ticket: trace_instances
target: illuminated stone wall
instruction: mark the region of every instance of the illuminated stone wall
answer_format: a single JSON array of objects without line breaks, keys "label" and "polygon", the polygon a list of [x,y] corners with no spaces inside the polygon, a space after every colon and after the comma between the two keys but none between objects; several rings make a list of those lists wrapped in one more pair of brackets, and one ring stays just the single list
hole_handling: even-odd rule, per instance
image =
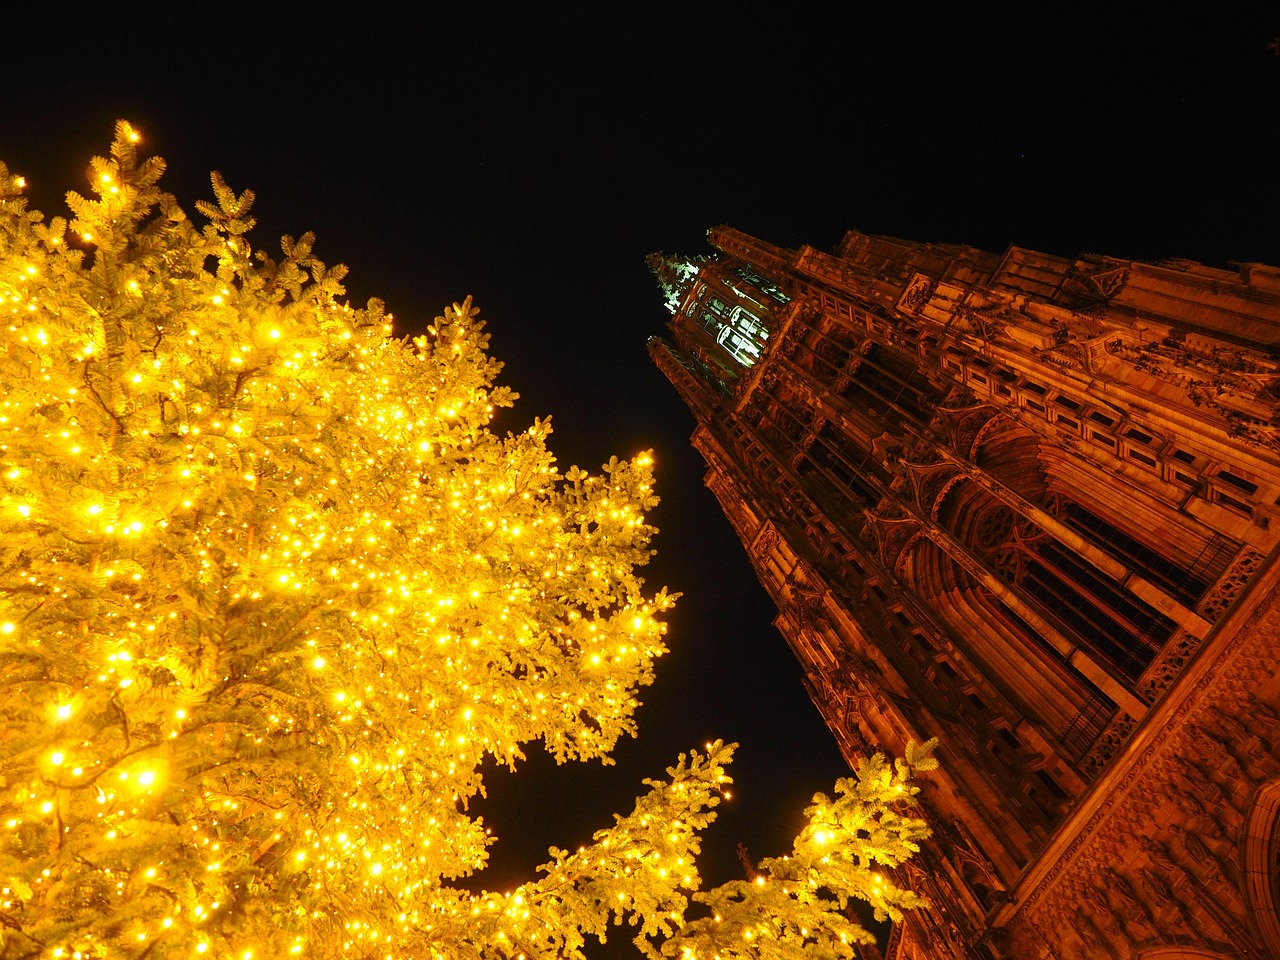
[{"label": "illuminated stone wall", "polygon": [[1276,425],[1280,330],[1280,270],[1252,263],[1228,272],[1185,261],[1148,264],[1095,256],[1067,259],[1012,247],[1003,254],[849,232],[835,253],[782,249],[722,226],[709,234],[719,256],[661,260],[673,335],[649,350],[698,418],[693,442],[708,462],[707,479],[779,609],[778,628],[805,667],[811,694],[848,758],[938,736],[943,770],[925,794],[936,841],[903,871],[936,908],[895,931],[889,954],[902,958],[1280,956],[1276,882],[1280,809],[1280,697],[1272,607],[1280,517],[1280,434]]}]

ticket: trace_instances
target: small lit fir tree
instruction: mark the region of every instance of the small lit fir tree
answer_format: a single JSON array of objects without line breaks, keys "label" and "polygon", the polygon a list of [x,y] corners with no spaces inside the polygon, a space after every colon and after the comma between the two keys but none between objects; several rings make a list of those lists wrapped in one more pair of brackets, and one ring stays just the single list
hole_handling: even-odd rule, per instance
[{"label": "small lit fir tree", "polygon": [[[472,893],[448,883],[483,867],[488,835],[466,803],[482,789],[477,767],[487,755],[514,767],[536,739],[559,760],[604,758],[624,733],[663,646],[665,593],[646,594],[635,570],[649,558],[650,457],[610,461],[600,475],[556,470],[544,421],[502,438],[487,428],[495,408],[511,403],[470,302],[454,306],[413,342],[397,339],[379,301],[356,310],[341,302],[343,270],[315,259],[311,235],[285,239],[280,260],[249,249],[251,193],[237,195],[215,174],[201,229],[158,186],[164,162],[138,156],[135,131],[121,122],[108,159],[93,159],[94,199],[70,193],[71,223],[26,210],[21,180],[0,164],[0,878],[0,958],[580,957],[585,935],[603,936],[612,920],[637,927],[637,945],[652,957],[846,956],[869,936],[845,914],[852,897],[891,917],[923,902],[876,871],[910,857],[927,828],[909,814],[911,772],[934,764],[925,749],[892,764],[875,758],[813,807],[791,857],[762,862],[756,880],[698,894],[698,831],[714,818],[733,748],[717,742],[686,756],[588,848],[553,852],[538,878],[509,893]],[[701,919],[685,919],[690,897],[704,903]]]}]

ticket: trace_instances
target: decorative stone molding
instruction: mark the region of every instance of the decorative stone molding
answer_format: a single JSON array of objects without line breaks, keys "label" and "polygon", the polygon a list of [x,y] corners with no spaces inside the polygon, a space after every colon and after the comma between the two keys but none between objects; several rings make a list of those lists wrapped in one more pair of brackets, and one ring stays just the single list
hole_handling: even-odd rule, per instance
[{"label": "decorative stone molding", "polygon": [[1144,672],[1135,689],[1138,696],[1147,703],[1153,703],[1171,684],[1182,671],[1186,664],[1201,646],[1204,638],[1198,637],[1184,629],[1178,629],[1160,651]]},{"label": "decorative stone molding", "polygon": [[1085,307],[1110,301],[1123,287],[1129,273],[1122,262],[1107,260],[1098,263],[1087,260],[1076,260],[1068,269],[1056,299],[1065,304],[1078,307]]},{"label": "decorative stone molding", "polygon": [[775,526],[767,522],[762,525],[759,533],[751,545],[749,553],[758,560],[765,561],[771,556],[781,541],[781,537]]},{"label": "decorative stone molding", "polygon": [[1259,448],[1280,449],[1280,434],[1271,419],[1280,373],[1276,361],[1257,352],[1224,346],[1193,347],[1184,341],[1169,339],[1159,343],[1118,336],[1106,341],[1105,348],[1107,353],[1132,365],[1134,369],[1174,388],[1194,406],[1213,411],[1225,421],[1227,435]]},{"label": "decorative stone molding", "polygon": [[1129,740],[1137,726],[1137,721],[1121,709],[1116,714],[1078,764],[1081,775],[1088,780],[1096,778],[1125,743]]},{"label": "decorative stone molding", "polygon": [[1215,622],[1225,611],[1234,599],[1257,572],[1265,558],[1264,554],[1250,547],[1244,547],[1217,582],[1197,606],[1196,612],[1210,622]]},{"label": "decorative stone molding", "polygon": [[787,577],[785,587],[792,600],[792,607],[801,629],[822,631],[830,629],[831,621],[824,608],[823,599],[830,590],[819,575],[807,561],[801,559]]}]

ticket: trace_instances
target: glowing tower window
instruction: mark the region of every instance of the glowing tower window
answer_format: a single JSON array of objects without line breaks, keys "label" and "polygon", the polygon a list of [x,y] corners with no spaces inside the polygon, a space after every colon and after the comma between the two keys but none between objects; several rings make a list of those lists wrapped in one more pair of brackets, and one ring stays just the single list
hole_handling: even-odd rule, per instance
[{"label": "glowing tower window", "polygon": [[738,306],[732,309],[726,321],[721,323],[720,328],[716,334],[716,342],[726,348],[732,356],[745,366],[750,366],[759,359],[769,332],[761,319],[742,307]]}]

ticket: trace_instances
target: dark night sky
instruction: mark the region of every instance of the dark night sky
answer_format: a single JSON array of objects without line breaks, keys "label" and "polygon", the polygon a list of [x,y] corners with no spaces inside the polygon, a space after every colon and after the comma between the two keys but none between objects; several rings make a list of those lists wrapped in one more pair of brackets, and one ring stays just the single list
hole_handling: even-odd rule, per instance
[{"label": "dark night sky", "polygon": [[652,250],[704,253],[706,228],[722,221],[779,244],[831,248],[846,228],[1002,250],[1012,244],[1068,255],[1084,250],[1137,258],[1280,262],[1280,58],[1267,49],[1280,32],[1280,16],[1251,18],[1218,5],[1190,20],[1151,7],[1147,23],[1104,8],[1028,4],[985,19],[971,3],[939,15],[913,4],[894,14],[851,3],[835,18],[795,5],[754,16],[743,6],[548,6],[392,15],[358,7],[331,18],[292,4],[289,13],[201,4],[202,20],[164,13],[150,19],[26,11],[10,22],[0,68],[0,158],[28,178],[36,207],[61,214],[61,191],[84,188],[89,155],[106,152],[115,119],[128,118],[169,165],[168,185],[188,210],[209,194],[208,170],[258,194],[256,246],[273,248],[279,234],[315,230],[321,259],[349,264],[351,299],[384,298],[407,333],[470,293],[489,320],[493,353],[507,364],[502,379],[523,397],[497,426],[513,430],[550,413],[562,467],[654,448],[662,503],[652,518],[662,530],[647,581],[683,592],[656,685],[644,692],[639,739],[620,746],[617,767],[560,768],[535,757],[521,776],[494,778],[485,813],[502,839],[484,883],[504,889],[544,859],[546,846],[581,844],[682,751],[713,737],[741,741],[735,798],[709,836],[708,879],[735,877],[734,844],[743,839],[755,857],[782,853],[810,795],[844,772],[837,750],[800,685],[800,670],[770,623],[774,613],[712,497],[701,486],[702,463],[686,442],[694,422],[644,351],[668,319],[642,258]]}]

